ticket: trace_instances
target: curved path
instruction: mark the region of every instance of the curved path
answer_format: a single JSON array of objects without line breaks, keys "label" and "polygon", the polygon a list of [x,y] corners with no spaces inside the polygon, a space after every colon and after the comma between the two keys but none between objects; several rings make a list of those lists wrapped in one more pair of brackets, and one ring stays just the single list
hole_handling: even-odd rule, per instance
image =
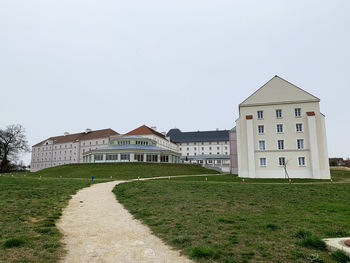
[{"label": "curved path", "polygon": [[68,205],[64,210],[61,218],[57,223],[57,227],[64,236],[63,242],[66,246],[68,253],[62,261],[71,263],[78,262],[111,262],[115,263],[158,262],[171,263],[192,262],[177,251],[173,250],[158,238],[152,234],[148,227],[144,225],[139,221],[134,219],[132,215],[117,201],[112,191],[114,186],[125,181],[115,181],[111,182],[95,184],[90,187],[80,190],[77,194],[73,196]]}]

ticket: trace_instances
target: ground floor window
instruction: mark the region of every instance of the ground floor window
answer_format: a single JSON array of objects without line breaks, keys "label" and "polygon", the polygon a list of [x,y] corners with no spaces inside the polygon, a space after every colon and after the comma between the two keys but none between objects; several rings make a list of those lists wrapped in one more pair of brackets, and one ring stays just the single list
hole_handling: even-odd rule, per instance
[{"label": "ground floor window", "polygon": [[142,162],[144,161],[144,155],[142,154],[134,154],[134,157],[135,161]]},{"label": "ground floor window", "polygon": [[101,161],[99,160],[103,160],[103,154],[95,154],[94,156],[94,160]]},{"label": "ground floor window", "polygon": [[121,154],[121,160],[130,160],[130,154]]},{"label": "ground floor window", "polygon": [[158,160],[158,156],[156,155],[148,154],[147,157],[147,162],[157,162]]},{"label": "ground floor window", "polygon": [[298,162],[299,166],[305,166],[305,157],[298,157]]},{"label": "ground floor window", "polygon": [[263,157],[259,159],[260,163],[260,166],[266,166],[266,159],[267,158]]},{"label": "ground floor window", "polygon": [[118,160],[118,154],[107,154],[106,156],[106,160]]},{"label": "ground floor window", "polygon": [[160,157],[160,161],[163,162],[169,162],[169,156],[167,155],[161,155]]},{"label": "ground floor window", "polygon": [[284,166],[286,164],[285,159],[285,157],[279,157],[279,164],[280,166]]}]

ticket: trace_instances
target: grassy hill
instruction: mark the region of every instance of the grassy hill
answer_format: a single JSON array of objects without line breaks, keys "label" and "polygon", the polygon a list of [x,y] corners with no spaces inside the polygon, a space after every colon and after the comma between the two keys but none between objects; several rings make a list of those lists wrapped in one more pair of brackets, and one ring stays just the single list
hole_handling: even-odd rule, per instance
[{"label": "grassy hill", "polygon": [[67,206],[70,196],[74,194],[80,189],[89,186],[91,175],[94,175],[98,182],[110,181],[110,175],[115,179],[130,179],[139,177],[149,177],[191,174],[216,173],[216,171],[208,170],[199,166],[178,164],[147,164],[133,163],[131,164],[91,164],[67,165],[46,169],[33,173],[1,174],[0,179],[0,262],[58,262],[60,257],[64,256],[65,252],[60,242],[62,236],[56,227],[55,222],[61,215],[63,208]]},{"label": "grassy hill", "polygon": [[319,238],[339,237],[350,236],[350,212],[349,208],[350,192],[350,171],[340,170],[331,170],[334,183],[324,180],[292,180],[298,183],[288,184],[288,180],[264,179],[248,180],[244,183],[234,175],[228,175],[206,176],[202,176],[125,183],[117,186],[114,191],[118,199],[134,216],[147,224],[152,230],[157,235],[170,245],[181,250],[197,262],[310,262],[349,262],[337,260],[335,256],[325,249],[324,244]]},{"label": "grassy hill", "polygon": [[34,173],[30,173],[30,176],[49,178],[58,178],[61,176],[64,178],[85,178],[89,179],[92,175],[97,179],[110,179],[110,175],[114,179],[121,179],[125,180],[129,179],[164,176],[183,175],[210,174],[216,174],[217,171],[207,169],[198,165],[182,164],[152,163],[113,163],[109,164],[103,163],[105,164],[79,164],[65,165],[44,169]]}]

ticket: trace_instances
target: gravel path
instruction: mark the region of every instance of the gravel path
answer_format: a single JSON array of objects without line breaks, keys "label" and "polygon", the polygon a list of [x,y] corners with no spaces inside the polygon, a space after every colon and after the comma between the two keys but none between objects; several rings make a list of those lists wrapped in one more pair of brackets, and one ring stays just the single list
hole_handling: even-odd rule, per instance
[{"label": "gravel path", "polygon": [[64,236],[63,242],[66,246],[68,253],[62,261],[71,263],[78,262],[104,262],[123,263],[150,262],[154,263],[159,262],[170,263],[193,262],[188,259],[180,255],[178,251],[173,250],[152,234],[148,227],[135,220],[132,216],[116,199],[112,191],[115,186],[124,181],[114,181],[112,182],[95,184],[90,187],[82,189],[75,195],[71,199],[68,206],[64,209],[62,217],[57,223],[57,227]]}]

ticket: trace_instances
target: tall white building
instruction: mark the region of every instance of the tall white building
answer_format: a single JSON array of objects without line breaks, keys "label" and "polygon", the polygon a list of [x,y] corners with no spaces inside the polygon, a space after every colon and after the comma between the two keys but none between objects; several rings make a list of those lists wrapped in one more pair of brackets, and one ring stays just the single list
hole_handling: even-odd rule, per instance
[{"label": "tall white building", "polygon": [[51,137],[33,146],[32,145],[31,167],[31,171],[34,172],[45,168],[52,167],[64,164],[77,163],[82,163],[83,153],[108,145],[110,140],[111,136],[118,135],[118,133],[111,129],[105,129],[93,131],[87,128],[85,132],[72,134],[66,133],[62,136]]},{"label": "tall white building", "polygon": [[275,76],[239,105],[239,117],[236,122],[238,163],[238,173],[240,177],[261,178],[285,178],[287,173],[290,178],[303,178],[326,179],[330,178],[325,122],[325,117],[320,111],[319,103],[320,99],[279,77]]},{"label": "tall white building", "polygon": [[183,162],[194,163],[200,164],[204,166],[209,166],[216,167],[224,172],[230,172],[230,147],[229,130],[200,131],[192,132],[183,132],[178,129],[170,129],[167,135],[170,139],[178,145],[181,155],[181,159]]}]

